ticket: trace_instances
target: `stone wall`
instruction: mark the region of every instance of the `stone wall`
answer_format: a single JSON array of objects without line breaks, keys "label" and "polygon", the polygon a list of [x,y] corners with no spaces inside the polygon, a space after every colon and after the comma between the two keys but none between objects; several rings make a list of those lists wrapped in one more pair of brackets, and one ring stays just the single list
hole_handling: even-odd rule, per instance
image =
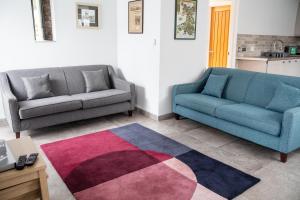
[{"label": "stone wall", "polygon": [[[300,45],[300,37],[284,36],[280,36],[260,35],[259,35],[238,34],[237,46],[238,56],[261,56],[261,53],[271,51],[273,47],[272,45],[273,41],[277,40],[281,40],[284,44],[284,46],[293,45]],[[241,50],[243,49],[247,51],[245,51]]]},{"label": "stone wall", "polygon": [[42,15],[43,25],[44,36],[44,40],[47,40],[52,41],[53,39],[52,22],[51,9],[51,5],[50,0],[41,0]]}]

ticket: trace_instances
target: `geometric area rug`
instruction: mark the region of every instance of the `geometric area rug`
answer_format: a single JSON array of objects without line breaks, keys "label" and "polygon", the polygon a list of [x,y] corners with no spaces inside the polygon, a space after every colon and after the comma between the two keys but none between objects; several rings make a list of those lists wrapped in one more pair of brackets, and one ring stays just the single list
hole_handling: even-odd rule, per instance
[{"label": "geometric area rug", "polygon": [[193,199],[216,200],[233,199],[260,181],[259,179],[209,157],[171,139],[138,124],[134,123],[126,126],[109,130],[99,132],[64,140],[42,145],[41,147],[62,179],[77,200],[92,200],[96,199],[107,200],[188,200]]}]

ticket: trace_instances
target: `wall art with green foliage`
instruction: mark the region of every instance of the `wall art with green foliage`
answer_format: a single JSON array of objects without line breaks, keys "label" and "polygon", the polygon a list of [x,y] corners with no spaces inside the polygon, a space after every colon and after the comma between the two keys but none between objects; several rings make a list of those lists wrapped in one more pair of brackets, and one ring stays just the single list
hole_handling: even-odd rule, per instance
[{"label": "wall art with green foliage", "polygon": [[176,4],[175,25],[175,39],[182,40],[195,40],[196,38],[196,30],[197,10],[197,0],[176,0]]}]

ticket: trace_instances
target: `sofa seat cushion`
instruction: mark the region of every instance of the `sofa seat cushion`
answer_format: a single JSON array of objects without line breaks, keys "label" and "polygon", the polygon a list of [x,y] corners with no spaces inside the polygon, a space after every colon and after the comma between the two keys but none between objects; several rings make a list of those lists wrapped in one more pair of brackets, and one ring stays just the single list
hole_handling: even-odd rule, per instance
[{"label": "sofa seat cushion", "polygon": [[235,102],[228,100],[214,97],[198,93],[195,93],[191,94],[181,94],[176,96],[175,99],[175,103],[182,106],[207,114],[214,116],[215,116],[215,111],[218,106],[235,104]]},{"label": "sofa seat cushion", "polygon": [[282,118],[283,117],[281,113],[276,112],[259,107],[247,104],[237,104],[233,105],[227,105],[216,108],[216,116],[221,119],[226,120],[250,128],[266,133],[276,136],[279,136],[280,134]]},{"label": "sofa seat cushion", "polygon": [[78,99],[82,101],[84,110],[85,109],[99,107],[114,104],[129,101],[131,98],[131,93],[129,92],[124,91],[115,89],[109,89],[111,90],[106,90],[88,93],[84,93],[72,95],[75,99]]},{"label": "sofa seat cushion", "polygon": [[77,110],[82,108],[82,102],[73,98],[70,96],[55,96],[57,97],[53,97],[41,99],[32,100],[24,101],[19,102],[19,108],[20,106],[19,113],[20,119],[26,119],[43,116],[53,114]]}]

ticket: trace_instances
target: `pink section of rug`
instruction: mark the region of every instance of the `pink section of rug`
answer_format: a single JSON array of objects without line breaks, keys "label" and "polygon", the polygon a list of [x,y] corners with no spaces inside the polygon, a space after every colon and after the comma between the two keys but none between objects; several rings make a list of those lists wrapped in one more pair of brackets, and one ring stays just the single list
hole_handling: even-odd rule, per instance
[{"label": "pink section of rug", "polygon": [[159,163],[140,170],[112,180],[87,189],[80,192],[75,193],[75,197],[80,200],[100,199],[103,200],[142,200],[140,199],[149,200],[158,200],[156,199],[165,200],[190,200],[192,197],[196,188],[197,184],[196,182],[191,180],[179,173],[169,167],[163,163]]},{"label": "pink section of rug", "polygon": [[135,150],[139,150],[138,148],[115,135],[108,131],[105,131],[97,133],[91,134],[69,139],[43,145],[40,146],[44,151],[51,162],[62,178],[65,179],[70,173],[74,169],[81,163],[85,161],[89,160],[95,157],[113,152],[122,151]]},{"label": "pink section of rug", "polygon": [[186,165],[186,164],[175,158],[173,158],[162,162],[171,168],[179,173],[180,173],[185,176],[191,180],[195,182],[197,182],[197,179],[194,173],[189,166]]},{"label": "pink section of rug", "polygon": [[225,200],[227,199],[223,197],[199,184],[197,184],[196,190],[191,200]]}]

